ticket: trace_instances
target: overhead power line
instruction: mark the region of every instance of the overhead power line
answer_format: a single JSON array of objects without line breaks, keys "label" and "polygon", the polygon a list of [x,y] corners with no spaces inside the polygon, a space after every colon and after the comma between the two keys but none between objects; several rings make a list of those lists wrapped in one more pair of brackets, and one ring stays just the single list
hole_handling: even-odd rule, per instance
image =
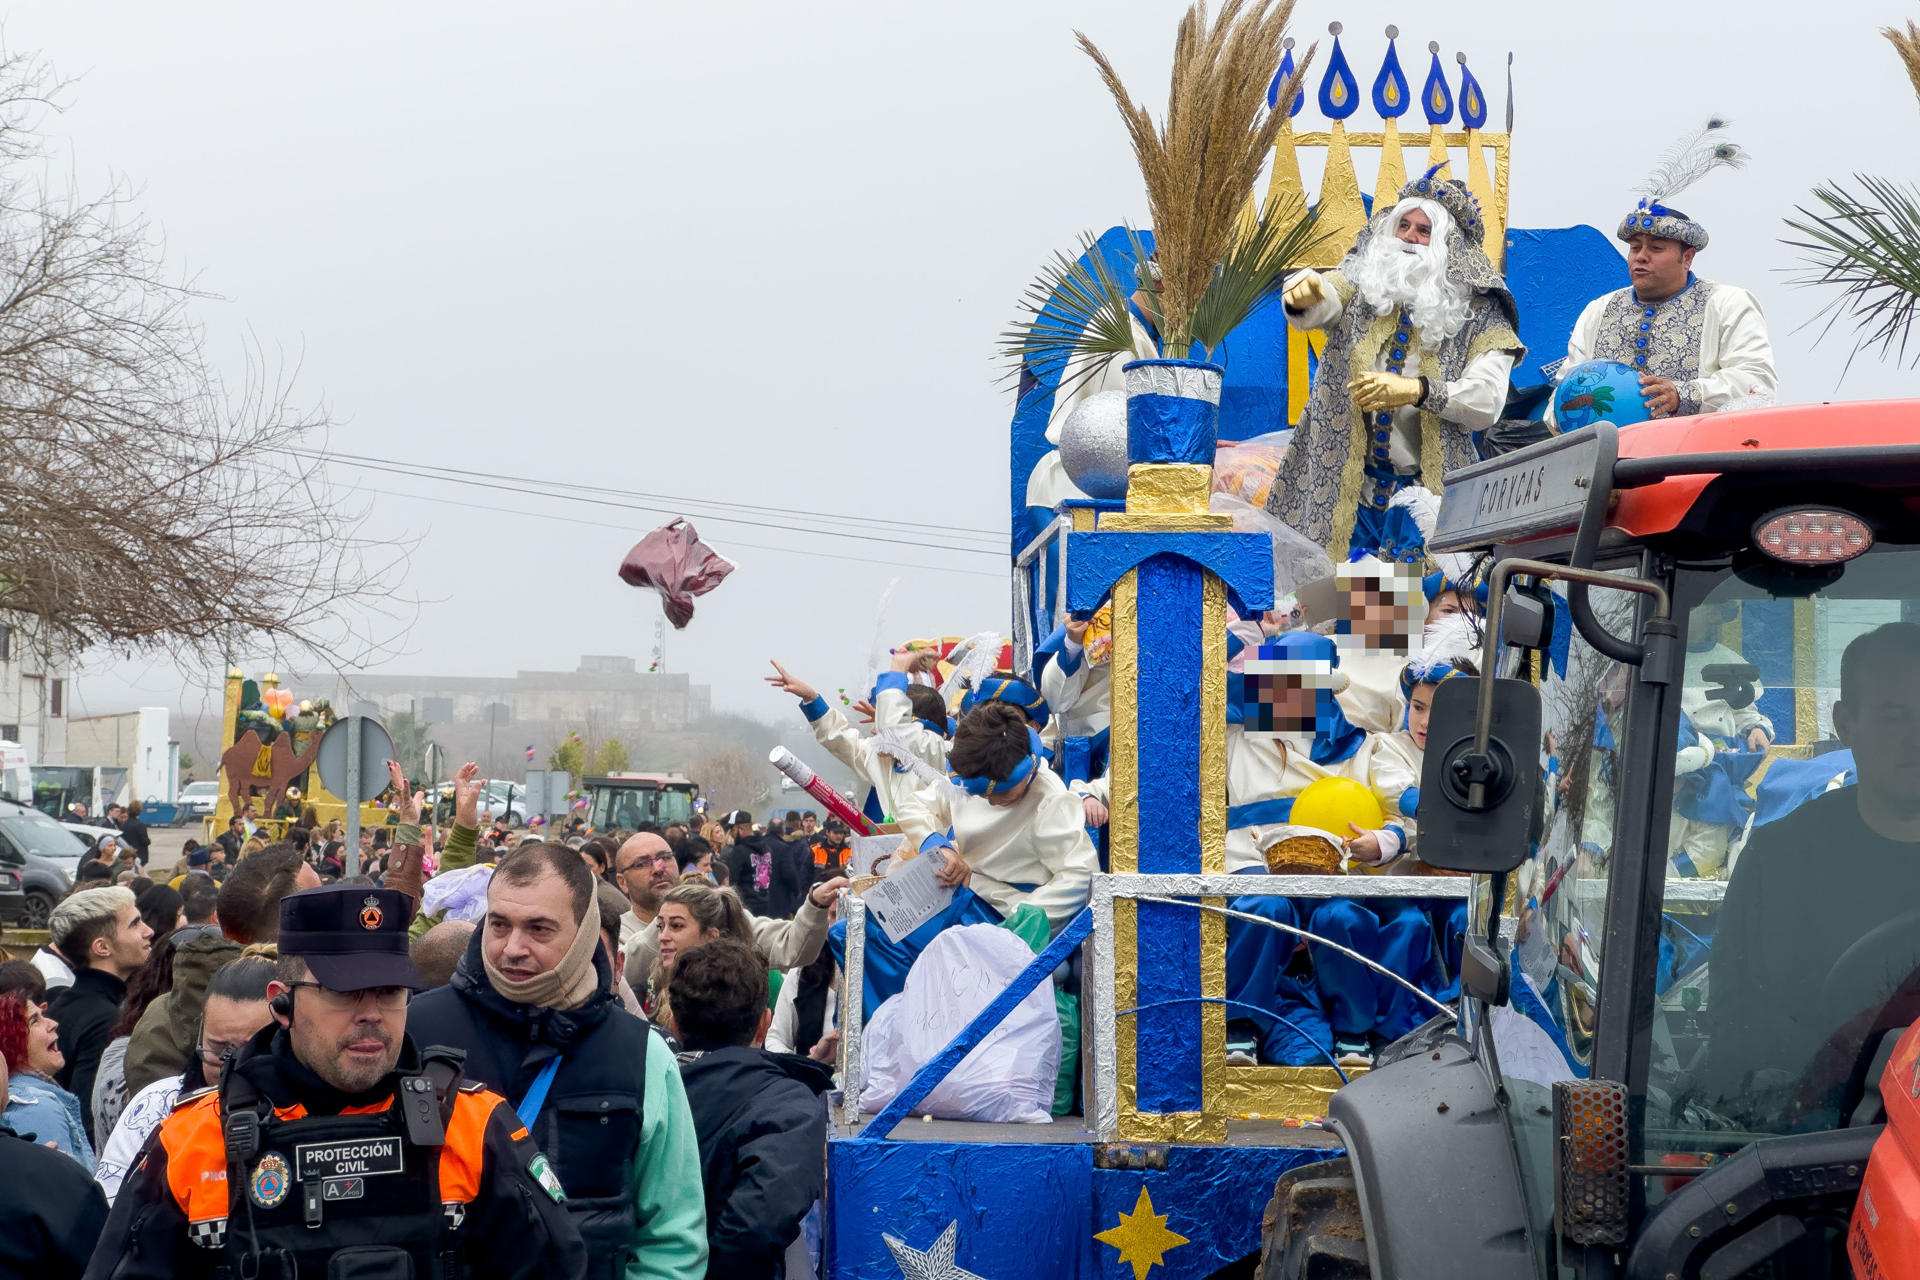
[{"label": "overhead power line", "polygon": [[[743,542],[728,538],[724,541],[728,550],[741,548],[875,565],[937,573],[951,573],[992,578],[1004,578],[1005,574],[994,571],[910,563],[830,552]],[[486,511],[631,533],[630,526],[553,513],[489,506]],[[368,487],[365,492],[409,502],[427,502],[475,511],[472,504],[453,499]]]},{"label": "overhead power line", "polygon": [[[1003,557],[1007,533],[967,527],[698,498],[563,481],[523,478],[508,484],[496,473],[359,454],[294,449],[295,455],[367,470],[393,472],[421,478],[500,488],[527,495],[591,501],[590,495],[603,495],[625,509],[679,513],[693,507],[711,508],[708,512],[691,512],[706,520],[727,521],[788,531],[801,531],[887,540],[879,534],[920,533],[992,543],[991,548],[919,541],[907,543],[945,550],[982,551]],[[837,528],[807,528],[793,525],[792,519],[872,527],[875,535],[863,535]],[[725,513],[742,512],[756,516],[789,517],[777,523],[750,520]],[[651,503],[670,503],[671,507],[656,506]]]}]

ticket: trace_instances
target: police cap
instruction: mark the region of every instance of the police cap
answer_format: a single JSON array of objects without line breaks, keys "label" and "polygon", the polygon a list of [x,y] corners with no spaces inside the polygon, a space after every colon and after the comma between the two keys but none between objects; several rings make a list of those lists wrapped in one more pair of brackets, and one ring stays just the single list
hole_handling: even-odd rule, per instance
[{"label": "police cap", "polygon": [[335,991],[355,991],[373,987],[397,986],[420,990],[428,986],[410,957],[408,936],[413,904],[411,898],[399,890],[362,886],[330,885],[292,893],[282,899],[278,951],[283,956],[301,956],[319,983]]}]

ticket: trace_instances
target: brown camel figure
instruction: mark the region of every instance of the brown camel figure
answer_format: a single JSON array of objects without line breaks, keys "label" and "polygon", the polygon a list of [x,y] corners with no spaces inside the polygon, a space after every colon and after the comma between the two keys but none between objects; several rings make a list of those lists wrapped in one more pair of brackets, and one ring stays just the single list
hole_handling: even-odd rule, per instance
[{"label": "brown camel figure", "polygon": [[[320,732],[312,732],[306,752],[296,755],[291,744],[291,733],[284,731],[276,735],[270,747],[264,749],[256,730],[248,729],[221,755],[221,766],[228,780],[229,800],[233,813],[240,813],[244,801],[264,791],[265,816],[271,816],[292,780],[311,765],[317,754],[322,736]],[[264,776],[256,772],[265,750],[267,772]]]}]

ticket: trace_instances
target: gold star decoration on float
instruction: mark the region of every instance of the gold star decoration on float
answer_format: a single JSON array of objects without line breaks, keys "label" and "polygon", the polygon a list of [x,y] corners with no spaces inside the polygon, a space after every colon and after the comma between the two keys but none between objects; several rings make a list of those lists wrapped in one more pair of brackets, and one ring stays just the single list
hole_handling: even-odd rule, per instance
[{"label": "gold star decoration on float", "polygon": [[1118,1225],[1095,1235],[1096,1239],[1114,1247],[1119,1251],[1119,1261],[1132,1265],[1135,1280],[1144,1280],[1152,1266],[1164,1264],[1164,1254],[1189,1242],[1187,1238],[1166,1228],[1168,1214],[1155,1214],[1148,1189],[1142,1185],[1133,1213],[1120,1212]]}]

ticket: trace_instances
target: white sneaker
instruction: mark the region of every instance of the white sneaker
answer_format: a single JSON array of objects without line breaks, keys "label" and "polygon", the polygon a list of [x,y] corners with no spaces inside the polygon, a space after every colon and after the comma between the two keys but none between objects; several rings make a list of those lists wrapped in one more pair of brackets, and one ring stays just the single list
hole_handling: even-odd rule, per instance
[{"label": "white sneaker", "polygon": [[1349,1040],[1336,1038],[1334,1046],[1337,1064],[1342,1068],[1369,1068],[1373,1065],[1374,1057],[1370,1044],[1364,1039]]},{"label": "white sneaker", "polygon": [[1242,1066],[1258,1066],[1257,1045],[1253,1040],[1229,1040],[1226,1045],[1226,1059],[1229,1065]]}]

